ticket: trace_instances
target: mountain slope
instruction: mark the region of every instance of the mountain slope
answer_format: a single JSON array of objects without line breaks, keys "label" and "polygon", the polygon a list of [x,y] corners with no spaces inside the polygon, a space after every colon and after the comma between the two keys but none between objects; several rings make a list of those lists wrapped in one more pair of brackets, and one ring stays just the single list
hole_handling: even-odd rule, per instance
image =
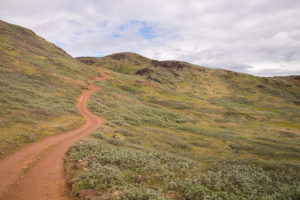
[{"label": "mountain slope", "polygon": [[111,79],[96,83],[102,88],[90,98],[88,109],[95,113],[106,118],[106,123],[89,138],[76,144],[69,151],[64,164],[70,178],[69,182],[74,197],[78,199],[98,198],[105,199],[300,199],[300,181],[300,80],[299,76],[265,78],[223,70],[211,69],[178,61],[155,61],[134,53],[117,53],[103,58],[81,57],[75,60],[61,49],[39,37],[27,29],[0,21],[0,157],[5,156],[25,144],[41,138],[46,135],[52,135],[80,125],[83,121],[76,107],[77,98],[81,90],[87,86],[87,80],[96,75],[99,67],[103,67]]},{"label": "mountain slope", "polygon": [[[74,145],[69,152],[66,168],[72,178],[71,185],[73,194],[78,197],[95,196],[102,198],[140,199],[299,199],[300,177],[300,123],[300,87],[299,76],[264,78],[223,70],[211,69],[177,61],[156,61],[131,53],[120,53],[100,58],[81,57],[76,59],[93,66],[102,66],[111,79],[98,84],[103,89],[92,96],[88,108],[99,116],[104,116],[108,122],[94,133],[94,137]],[[98,108],[99,101],[105,108]]]},{"label": "mountain slope", "polygon": [[74,59],[60,48],[38,36],[30,30],[25,28],[0,21],[0,88],[1,92],[0,97],[0,157],[5,155],[15,150],[24,144],[28,143],[47,135],[55,134],[79,125],[83,120],[80,116],[76,106],[78,97],[81,90],[87,86],[87,80],[96,75],[96,68],[85,65]]},{"label": "mountain slope", "polygon": [[[180,105],[176,106],[176,102],[183,107],[183,112],[187,111],[191,114],[203,115],[201,121],[206,121],[211,126],[217,125],[222,127],[222,119],[225,127],[230,122],[235,122],[240,119],[241,126],[247,126],[251,123],[268,123],[277,128],[292,128],[296,131],[300,131],[300,127],[298,123],[299,116],[300,94],[300,76],[280,77],[265,78],[223,70],[218,70],[192,65],[188,63],[175,61],[158,61],[152,60],[133,54],[123,53],[123,58],[113,58],[116,54],[102,58],[94,58],[95,61],[94,66],[101,66],[119,73],[119,84],[116,79],[114,83],[122,89],[134,93],[133,89],[145,91],[135,92],[143,97],[148,102],[171,109],[180,109]],[[131,81],[123,82],[124,77],[130,77]],[[139,59],[133,59],[130,57],[141,57],[144,62]],[[184,110],[184,104],[191,109]],[[209,111],[213,112],[214,116],[212,117]],[[290,123],[292,127],[287,124]],[[124,58],[128,55],[127,59]]]}]

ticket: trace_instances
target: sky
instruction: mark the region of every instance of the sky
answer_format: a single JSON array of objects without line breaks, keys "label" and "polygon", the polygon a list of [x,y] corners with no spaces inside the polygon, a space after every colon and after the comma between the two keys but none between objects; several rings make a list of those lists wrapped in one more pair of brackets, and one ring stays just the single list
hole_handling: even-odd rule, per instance
[{"label": "sky", "polygon": [[10,23],[20,25],[28,28],[49,41],[54,43],[68,52],[71,56],[102,56],[119,52],[134,52],[153,59],[162,60],[180,60],[203,66],[225,69],[262,76],[300,75],[300,0],[0,0],[0,19]]}]

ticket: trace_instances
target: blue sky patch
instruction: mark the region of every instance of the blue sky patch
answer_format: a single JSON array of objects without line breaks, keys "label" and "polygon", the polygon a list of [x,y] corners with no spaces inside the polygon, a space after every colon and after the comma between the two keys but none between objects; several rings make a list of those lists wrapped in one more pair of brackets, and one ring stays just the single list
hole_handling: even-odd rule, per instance
[{"label": "blue sky patch", "polygon": [[121,36],[121,34],[115,33],[112,34],[113,38],[120,38]]},{"label": "blue sky patch", "polygon": [[128,29],[131,28],[137,30],[142,37],[148,40],[150,40],[158,36],[155,34],[154,27],[153,25],[150,25],[143,21],[132,20],[127,23],[117,26],[117,30],[116,30],[112,33],[112,37],[115,38],[119,38],[123,36],[122,32],[124,32]]},{"label": "blue sky patch", "polygon": [[98,23],[97,26],[100,27],[106,27],[109,22],[109,20],[105,20],[103,21]]},{"label": "blue sky patch", "polygon": [[54,44],[61,48],[63,48],[67,45],[64,43],[59,41],[55,41]]},{"label": "blue sky patch", "polygon": [[118,27],[119,31],[124,31],[127,27],[127,25],[122,24]]},{"label": "blue sky patch", "polygon": [[143,21],[134,21],[134,20],[130,22],[132,24],[130,25],[138,26],[139,28],[138,30],[141,36],[142,36],[146,39],[150,40],[156,37],[157,37],[154,32],[154,26],[152,25],[150,25]]},{"label": "blue sky patch", "polygon": [[139,29],[140,34],[145,38],[149,40],[150,40],[156,37],[155,32],[154,34],[154,30],[152,26],[148,26],[147,25],[143,26],[140,28]]},{"label": "blue sky patch", "polygon": [[92,55],[94,57],[103,57],[104,55],[104,53],[100,52],[93,52]]}]

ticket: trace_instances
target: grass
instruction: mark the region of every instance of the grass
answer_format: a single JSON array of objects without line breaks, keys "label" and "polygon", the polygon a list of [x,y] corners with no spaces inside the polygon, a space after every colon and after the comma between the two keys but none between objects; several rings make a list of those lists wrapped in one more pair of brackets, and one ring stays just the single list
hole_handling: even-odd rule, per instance
[{"label": "grass", "polygon": [[[154,61],[134,53],[120,53],[100,58],[81,57],[76,60],[54,45],[37,36],[30,30],[0,21],[0,103],[0,159],[27,144],[41,139],[45,136],[57,134],[81,125],[83,121],[75,105],[81,90],[87,88],[87,80],[97,74],[97,67],[101,66],[109,76],[109,80],[97,83],[102,89],[92,95],[87,108],[94,113],[107,119],[105,124],[90,137],[76,144],[69,150],[65,160],[65,164],[73,198],[83,199],[89,196],[102,199],[300,199],[300,167],[300,109],[299,105],[300,91],[299,76],[264,78],[222,70],[210,69],[176,61]],[[100,101],[105,107],[100,110],[97,105]],[[114,134],[119,134],[121,139],[113,139]]]},{"label": "grass", "polygon": [[[0,146],[1,158],[15,151],[24,145],[40,139],[47,135],[53,135],[81,125],[84,121],[80,115],[76,105],[77,99],[81,93],[81,90],[87,86],[87,80],[97,74],[97,68],[85,65],[77,61],[55,45],[46,41],[27,29],[0,21],[0,92]],[[26,139],[18,135],[27,135],[28,133],[32,139]],[[5,138],[15,142],[6,142]]]},{"label": "grass", "polygon": [[[75,196],[83,190],[89,190],[94,191],[94,195],[101,198],[115,199],[295,199],[299,198],[299,172],[300,168],[299,135],[298,123],[300,107],[295,103],[300,86],[294,77],[263,78],[221,70],[214,70],[192,65],[188,67],[180,68],[176,62],[168,62],[159,66],[152,66],[152,60],[142,62],[138,59],[139,65],[128,69],[126,65],[121,71],[120,66],[113,63],[134,63],[137,54],[119,54],[115,57],[95,58],[94,66],[102,66],[109,75],[111,80],[97,83],[102,89],[91,97],[88,107],[92,112],[107,119],[106,124],[99,129],[97,139],[87,139],[75,145],[71,150],[67,158],[72,160],[74,165],[79,159],[87,161],[91,155],[95,156],[102,155],[101,151],[108,153],[109,161],[97,160],[97,169],[108,165],[115,175],[119,173],[121,182],[113,186],[107,185],[103,188],[99,188],[102,182],[98,186],[92,185],[85,185],[91,178],[80,176],[89,173],[95,169],[88,164],[85,170],[71,169],[71,177],[80,182],[82,187],[77,187],[78,182],[71,182],[72,192]],[[130,70],[142,67],[152,69],[143,74],[137,74]],[[123,168],[119,157],[124,157],[125,161],[133,164]],[[140,175],[145,179],[138,185],[133,181]],[[116,140],[111,137],[116,133],[121,135],[124,140]],[[104,110],[98,110],[97,105],[100,101],[104,106]],[[133,159],[141,159],[142,170]],[[165,161],[160,160],[161,155],[172,158]],[[95,182],[103,180],[98,180],[97,171],[92,178]],[[183,159],[187,166],[183,167],[178,159]],[[83,149],[79,153],[73,149],[79,146]],[[178,169],[179,165],[184,170]]]},{"label": "grass", "polygon": [[[294,170],[271,170],[243,161],[231,161],[221,162],[208,168],[205,168],[194,161],[179,156],[175,154],[165,153],[158,151],[145,149],[141,146],[132,144],[126,141],[120,141],[117,143],[112,143],[107,139],[85,139],[72,147],[69,151],[66,159],[69,160],[70,167],[68,173],[74,175],[70,182],[74,197],[82,191],[90,189],[94,190],[94,196],[103,199],[109,198],[116,199],[296,199],[299,197],[300,179],[299,173]],[[76,169],[80,162],[86,163],[85,168]],[[75,171],[81,170],[80,174]]]}]

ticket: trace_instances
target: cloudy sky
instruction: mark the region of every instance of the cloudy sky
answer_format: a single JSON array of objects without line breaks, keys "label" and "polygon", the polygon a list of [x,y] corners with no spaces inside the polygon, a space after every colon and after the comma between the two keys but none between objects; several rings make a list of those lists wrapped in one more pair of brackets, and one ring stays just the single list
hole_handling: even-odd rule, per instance
[{"label": "cloudy sky", "polygon": [[154,59],[163,60],[180,60],[211,67],[222,68],[264,76],[300,74],[300,0],[0,0],[0,19],[32,29],[39,35],[63,48],[73,56],[103,56],[118,52],[135,52]]}]

